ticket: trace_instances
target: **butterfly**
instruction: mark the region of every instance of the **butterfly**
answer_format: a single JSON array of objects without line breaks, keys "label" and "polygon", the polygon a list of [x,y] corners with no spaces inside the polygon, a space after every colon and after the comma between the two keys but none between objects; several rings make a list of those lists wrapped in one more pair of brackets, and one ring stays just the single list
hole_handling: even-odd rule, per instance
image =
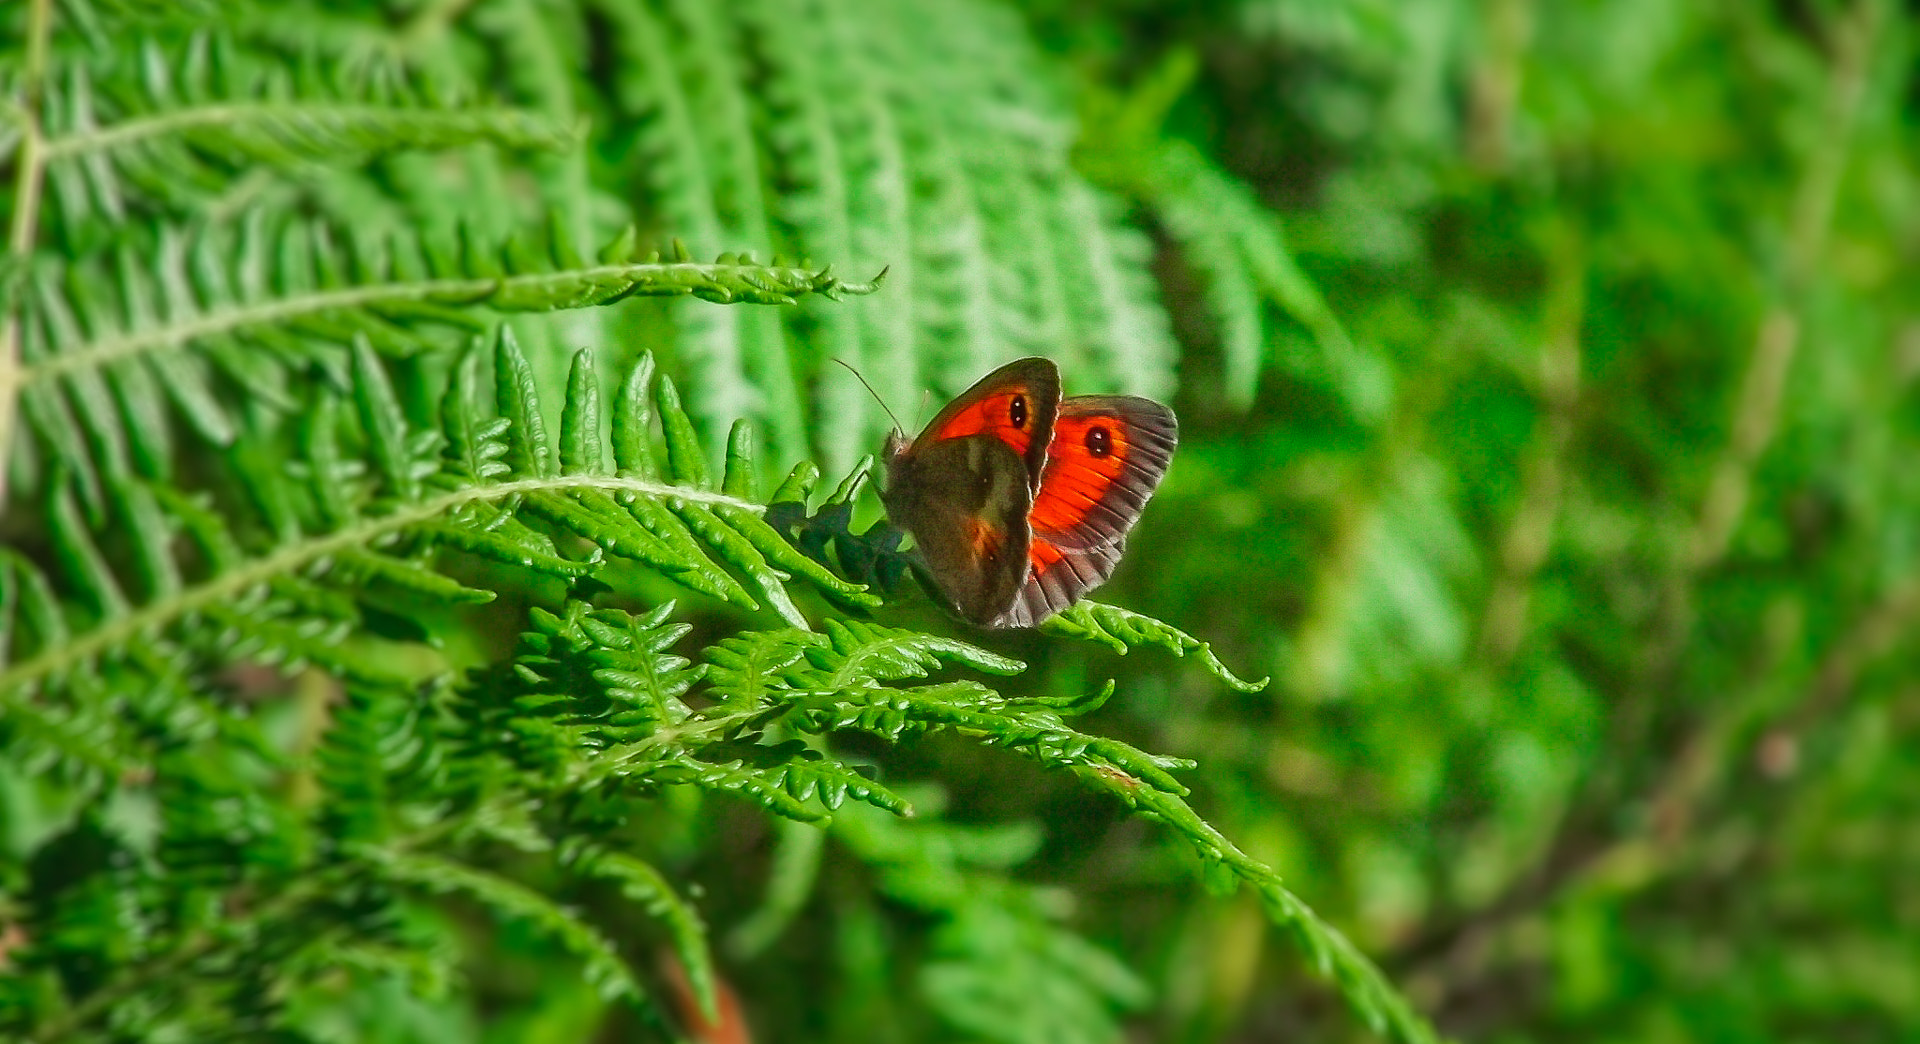
[{"label": "butterfly", "polygon": [[1061,396],[1060,372],[1051,360],[1031,356],[996,369],[950,403],[911,441],[896,427],[886,442],[887,486],[880,494],[890,520],[913,535],[922,571],[959,617],[989,628],[1030,627],[1069,606],[1112,576],[1129,532],[1166,472],[1178,440],[1174,411],[1159,402],[1135,396]]}]

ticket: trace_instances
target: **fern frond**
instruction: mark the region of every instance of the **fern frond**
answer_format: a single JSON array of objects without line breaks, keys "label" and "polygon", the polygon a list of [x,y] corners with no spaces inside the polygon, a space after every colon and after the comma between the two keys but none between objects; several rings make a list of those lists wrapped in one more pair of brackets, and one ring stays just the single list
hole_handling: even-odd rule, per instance
[{"label": "fern frond", "polygon": [[582,974],[604,999],[641,1000],[643,993],[634,974],[613,943],[600,932],[542,894],[511,879],[436,855],[383,848],[366,849],[361,855],[391,881],[442,895],[465,895],[502,918],[522,922],[555,940],[582,961]]},{"label": "fern frond", "polygon": [[315,755],[315,780],[327,796],[320,812],[339,838],[373,844],[408,829],[418,829],[432,822],[431,796],[437,791],[440,751],[427,704],[417,692],[393,686],[379,687],[349,685],[330,708],[325,741]]},{"label": "fern frond", "polygon": [[237,173],[256,167],[287,169],[317,161],[351,161],[400,149],[442,149],[483,142],[511,149],[559,150],[573,146],[578,131],[536,111],[490,105],[457,107],[438,102],[433,93],[385,78],[377,84],[351,83],[324,65],[257,61],[226,38],[199,33],[181,45],[149,38],[124,63],[140,71],[136,78],[125,68],[94,69],[72,62],[50,79],[42,95],[40,121],[47,186],[64,229],[83,234],[94,221],[124,221],[137,206],[160,201],[180,209],[217,194]]},{"label": "fern frond", "polygon": [[773,631],[750,631],[731,637],[704,651],[703,656],[709,666],[710,692],[721,701],[721,706],[730,710],[757,710],[778,692],[789,688],[787,669],[799,663],[809,648],[827,644],[826,636],[808,630],[784,629]]},{"label": "fern frond", "polygon": [[1348,1004],[1376,1033],[1402,1044],[1434,1044],[1438,1039],[1430,1025],[1418,1015],[1378,969],[1342,932],[1326,923],[1285,886],[1277,872],[1249,856],[1202,819],[1179,795],[1161,788],[1140,785],[1138,780],[1096,768],[1078,772],[1081,778],[1164,823],[1185,840],[1201,860],[1204,878],[1217,890],[1230,892],[1243,882],[1255,889],[1270,920],[1285,929],[1319,974],[1332,981]]},{"label": "fern frond", "polygon": [[1311,332],[1320,351],[1319,359],[1283,359],[1297,370],[1328,384],[1362,419],[1374,419],[1383,405],[1380,374],[1368,372],[1339,320],[1310,279],[1297,266],[1275,213],[1262,204],[1244,184],[1234,179],[1185,142],[1169,142],[1153,154],[1152,203],[1188,259],[1206,281],[1210,303],[1223,323],[1227,393],[1233,402],[1250,403],[1271,342],[1262,310],[1271,301]]},{"label": "fern frond", "polygon": [[912,678],[922,678],[945,664],[963,666],[985,673],[1008,676],[1024,671],[1026,665],[954,639],[883,627],[857,621],[828,621],[828,643],[808,653],[809,666],[822,679],[818,685],[810,682],[809,687],[843,690]]},{"label": "fern frond", "polygon": [[713,302],[791,303],[801,295],[871,294],[879,282],[846,283],[829,270],[773,266],[726,253],[711,264],[696,263],[677,242],[671,257],[633,255],[626,236],[609,245],[598,262],[578,258],[557,235],[536,250],[505,243],[443,243],[396,233],[377,243],[342,235],[324,224],[273,221],[257,213],[241,221],[159,231],[113,251],[110,260],[37,268],[29,275],[22,303],[21,407],[31,431],[45,442],[46,457],[77,475],[89,511],[99,511],[98,474],[169,475],[172,458],[168,424],[157,411],[168,398],[199,435],[219,446],[231,443],[237,426],[221,386],[243,390],[251,400],[291,408],[286,370],[293,363],[328,359],[358,336],[389,356],[411,354],[448,341],[430,330],[474,331],[486,322],[475,306],[506,313],[607,305],[634,295],[694,295]]},{"label": "fern frond", "polygon": [[1117,392],[1159,398],[1171,397],[1178,350],[1166,313],[1158,304],[1158,289],[1149,270],[1154,248],[1148,236],[1122,223],[1120,205],[1111,197],[1077,181],[1064,187],[1056,208],[1058,235],[1065,242],[1080,244],[1080,251],[1066,253],[1062,258],[1072,290],[1067,297],[1075,323],[1074,354],[1097,372],[1107,375],[1105,382]]},{"label": "fern frond", "polygon": [[700,1009],[710,1018],[715,1017],[716,1003],[715,975],[705,925],[697,910],[680,897],[657,869],[639,859],[585,842],[575,842],[562,846],[561,861],[580,875],[613,883],[623,895],[666,925],[675,955],[683,968]]},{"label": "fern frond", "polygon": [[[516,658],[515,671],[549,700],[540,711],[553,717],[557,704],[573,704],[580,708],[562,721],[591,722],[592,743],[613,744],[651,733],[658,727],[683,722],[692,712],[681,699],[706,670],[668,651],[692,626],[670,622],[675,603],[666,602],[642,618],[614,610],[590,611],[584,603],[571,602],[564,617],[536,609],[532,618],[535,629],[522,638],[528,651]],[[531,706],[532,696],[520,698],[523,705]]]},{"label": "fern frond", "polygon": [[710,433],[743,416],[758,421],[785,455],[811,431],[816,459],[838,474],[881,436],[885,424],[862,388],[830,365],[835,357],[863,369],[885,400],[911,403],[927,388],[953,393],[1011,356],[1039,352],[1063,357],[1091,385],[1159,394],[1172,384],[1165,325],[1148,296],[1124,299],[1150,282],[1143,241],[1111,206],[1089,205],[1091,191],[1066,164],[1073,129],[1063,98],[1045,88],[1038,55],[1018,45],[1025,31],[999,8],[984,3],[913,3],[876,9],[839,2],[812,5],[799,19],[788,3],[758,0],[722,7],[687,0],[597,1],[590,8],[619,61],[607,116],[630,133],[616,139],[620,169],[656,224],[695,238],[725,237],[865,264],[893,263],[895,289],[855,312],[827,310],[786,315],[786,328],[762,324],[775,317],[690,310],[674,315],[690,415]]},{"label": "fern frond", "polygon": [[[712,491],[705,454],[669,380],[659,380],[649,403],[650,357],[643,356],[625,384],[611,416],[612,459],[598,475],[586,472],[605,436],[598,428],[599,397],[585,392],[593,365],[590,353],[576,355],[572,386],[580,390],[563,410],[562,433],[567,450],[555,464],[555,451],[545,440],[541,411],[529,369],[512,336],[503,328],[495,349],[496,398],[510,421],[505,449],[494,455],[533,486],[523,502],[530,513],[612,552],[641,561],[688,588],[752,611],[763,601],[793,627],[810,626],[785,589],[789,580],[799,577],[844,604],[875,606],[879,599],[802,556],[761,517],[761,506]],[[663,436],[667,485],[655,479],[663,468],[646,433],[657,413]],[[753,468],[746,443],[736,442],[735,470]],[[467,420],[456,422],[458,438],[470,440],[478,426]],[[735,567],[748,580],[745,586],[719,562]],[[461,450],[471,461],[492,451]]]},{"label": "fern frond", "polygon": [[1040,624],[1042,632],[1100,643],[1123,655],[1136,645],[1151,645],[1181,657],[1195,653],[1207,670],[1239,692],[1263,691],[1272,679],[1263,677],[1257,681],[1244,681],[1226,667],[1212,651],[1209,644],[1163,622],[1119,607],[1083,600]]},{"label": "fern frond", "polygon": [[[395,596],[440,604],[490,599],[493,592],[450,578],[434,552],[445,549],[567,581],[599,569],[606,552],[633,557],[687,587],[752,610],[764,600],[792,627],[809,627],[785,588],[796,577],[849,604],[877,605],[877,598],[804,558],[759,516],[759,506],[700,488],[697,462],[705,459],[664,381],[657,404],[667,433],[667,471],[688,485],[634,477],[658,473],[642,382],[630,381],[614,412],[615,453],[606,459],[588,450],[607,438],[582,354],[556,449],[547,437],[533,383],[512,336],[503,331],[495,343],[496,400],[507,416],[496,420],[480,413],[472,360],[464,365],[446,404],[445,432],[411,428],[370,342],[356,337],[350,356],[355,410],[371,469],[348,465],[338,444],[341,419],[324,396],[304,420],[305,461],[295,473],[253,469],[238,455],[255,514],[239,532],[199,502],[128,479],[113,480],[101,500],[126,523],[117,530],[132,571],[114,566],[66,485],[52,496],[57,577],[21,558],[14,561],[5,609],[0,698],[21,707],[74,684],[102,685],[126,662],[143,678],[129,692],[179,698],[147,713],[183,726],[227,728],[220,704],[198,695],[186,680],[238,657],[291,666],[314,662],[341,676],[385,686],[399,682],[377,659],[338,645],[340,631],[374,613],[374,600]],[[671,718],[672,683],[632,676],[636,690],[613,695]],[[565,553],[551,532],[588,539],[587,553]],[[62,597],[88,605],[86,617],[71,620],[57,606]],[[177,531],[195,551],[191,566],[174,545]],[[751,468],[746,445],[739,442],[734,467]],[[616,674],[627,669],[612,659],[601,667]],[[50,727],[61,716],[42,714],[35,720]],[[72,722],[88,736],[100,725]]]},{"label": "fern frond", "polygon": [[[753,73],[741,67],[745,45],[732,12],[703,3],[641,4],[596,0],[590,8],[609,28],[609,44],[619,56],[612,94],[616,125],[631,127],[632,143],[622,140],[657,225],[697,240],[776,244],[754,109],[748,97]],[[808,370],[794,364],[806,343],[791,336],[778,315],[681,307],[672,313],[685,374],[689,379],[689,411],[712,431],[736,419],[750,417],[766,426],[772,447],[786,459],[808,455],[802,380]],[[811,243],[806,247],[825,256],[850,257]]]}]

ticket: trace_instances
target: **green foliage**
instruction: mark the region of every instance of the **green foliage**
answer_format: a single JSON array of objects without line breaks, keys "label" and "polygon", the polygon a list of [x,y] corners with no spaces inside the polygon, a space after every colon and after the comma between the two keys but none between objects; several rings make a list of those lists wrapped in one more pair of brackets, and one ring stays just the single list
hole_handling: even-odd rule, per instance
[{"label": "green foliage", "polygon": [[[1181,461],[1154,506],[1181,534],[1144,528],[1129,554],[1162,563],[1119,601],[1200,632],[1228,660],[1277,677],[1271,699],[1212,700],[1181,685],[1136,707],[1137,727],[1161,749],[1206,752],[1191,781],[1215,823],[1278,866],[1452,1033],[1495,1040],[1801,1040],[1912,1035],[1917,1009],[1873,969],[1914,963],[1913,921],[1879,905],[1913,860],[1847,846],[1844,836],[1908,836],[1910,773],[1871,752],[1913,730],[1911,632],[1915,486],[1899,462],[1914,444],[1909,248],[1916,222],[1915,169],[1912,14],[1880,0],[1802,5],[1224,2],[1194,5],[1030,5],[1037,34],[1085,80],[1078,164],[1098,183],[1133,199],[1169,242],[1188,380],[1218,376],[1253,401],[1251,416],[1215,410],[1210,387],[1183,403]],[[1142,936],[1179,939],[1193,966],[1171,1040],[1335,1035],[1273,989],[1290,968],[1250,947],[1238,912],[1168,914]],[[1035,669],[1071,677],[1109,667],[1035,658]]]},{"label": "green foliage", "polygon": [[1210,645],[1164,623],[1121,608],[1084,600],[1042,623],[1042,630],[1050,634],[1084,639],[1102,644],[1123,655],[1136,645],[1151,645],[1180,656],[1193,652],[1210,672],[1236,690],[1249,693],[1262,691],[1269,685],[1270,678],[1249,682],[1233,674],[1212,652]]},{"label": "green foliage", "polygon": [[[1432,1039],[1421,1012],[1461,1038],[1642,1041],[1898,1039],[1916,1026],[1911,765],[1916,487],[1913,477],[1914,24],[1889,0],[1777,5],[917,0],[477,0],[473,2],[28,0],[0,7],[0,502],[0,1036],[32,1040],[688,1040],[744,1014],[760,1039],[1051,1042]],[[1182,415],[1182,450],[1110,587],[1035,631],[962,633],[913,595],[899,538],[866,494],[885,415],[834,359],[857,365],[903,418],[1017,354],[1059,359],[1070,389],[1167,397]]]},{"label": "green foliage", "polygon": [[[530,882],[479,864],[498,848],[541,859],[561,879],[606,880],[660,919],[707,1006],[714,981],[700,919],[645,860],[605,847],[608,826],[645,813],[662,787],[686,786],[740,798],[786,819],[821,821],[849,799],[908,815],[907,802],[860,765],[830,753],[828,739],[862,732],[890,743],[947,729],[1039,760],[1170,794],[1184,792],[1168,771],[1189,764],[1069,728],[1060,715],[1094,709],[1108,697],[1011,699],[974,680],[922,681],[954,667],[1007,677],[1024,665],[950,638],[829,617],[816,632],[788,594],[789,579],[805,579],[849,606],[878,602],[800,555],[758,517],[759,506],[714,492],[672,387],[643,356],[605,425],[588,352],[577,355],[556,443],[547,435],[528,361],[504,328],[491,346],[496,412],[481,411],[478,345],[455,370],[437,431],[410,428],[384,365],[365,337],[355,340],[348,386],[365,468],[346,467],[344,413],[323,396],[301,426],[302,456],[283,473],[245,472],[247,502],[220,511],[172,493],[168,511],[145,485],[117,486],[109,503],[128,517],[114,532],[89,532],[64,485],[47,517],[60,568],[12,563],[14,660],[1,674],[10,758],[65,780],[72,799],[140,800],[147,822],[138,829],[86,811],[42,842],[48,856],[82,833],[169,852],[196,847],[205,878],[169,858],[148,861],[111,887],[151,898],[91,945],[60,933],[62,919],[91,916],[77,898],[23,911],[38,943],[17,957],[37,972],[17,980],[15,1028],[45,1036],[114,1027],[144,1033],[208,1032],[238,1014],[232,967],[270,956],[263,986],[285,999],[246,1017],[279,1021],[342,989],[279,976],[335,968],[359,976],[406,968],[409,981],[444,983],[457,976],[446,948],[396,928],[421,896],[459,897],[553,941],[605,1001],[639,996],[638,976],[614,940]],[[559,614],[536,608],[512,658],[463,682],[394,670],[392,644],[356,638],[414,606],[486,602],[539,576],[617,594],[620,557],[642,561],[663,580],[747,612],[767,608],[786,628],[737,631],[694,662],[674,651],[691,630],[667,600],[643,615],[570,598]],[[239,663],[291,674],[310,663],[323,690],[306,738],[277,742],[214,680]],[[218,899],[235,873],[271,900],[248,931],[215,932],[165,911]],[[1095,974],[1094,1011],[1142,999],[1113,961],[1066,935],[1048,944],[1069,977]],[[978,1030],[973,966],[949,961],[928,966],[929,1002]],[[200,798],[211,787],[266,818],[246,828]],[[27,895],[59,888],[33,860],[17,868]],[[745,439],[735,438],[725,489],[755,465]],[[1327,968],[1369,982],[1365,960],[1343,951]],[[1012,915],[978,906],[965,940]],[[166,537],[190,529],[198,557],[184,564]],[[249,791],[241,779],[292,773],[282,790]],[[252,939],[260,932],[299,941],[264,951]],[[1134,619],[1134,636],[1178,633]],[[117,535],[135,545],[111,557],[102,545]],[[648,397],[662,434],[649,435]],[[109,558],[134,562],[124,580]],[[76,980],[74,961],[98,969]]]},{"label": "green foliage", "polygon": [[[1036,87],[1038,55],[999,47],[1014,24],[994,8],[933,5],[873,22],[829,5],[796,21],[774,3],[727,13],[688,3],[481,4],[472,17],[426,8],[392,29],[366,9],[234,3],[217,11],[165,5],[78,2],[9,11],[8,96],[3,438],[10,538],[0,576],[0,1028],[29,1040],[459,1037],[483,1009],[532,1025],[623,1025],[652,1039],[730,1010],[701,907],[700,834],[717,815],[832,828],[835,854],[872,872],[871,893],[920,917],[928,949],[905,973],[897,1027],[1007,1041],[1112,1040],[1152,999],[1140,976],[1066,919],[1055,892],[1011,875],[1036,850],[1030,826],[978,829],[941,822],[937,789],[893,784],[884,759],[945,737],[1079,776],[1187,829],[1204,860],[1228,850],[1181,802],[1183,761],[1067,724],[1117,691],[1017,697],[998,690],[1024,663],[951,636],[872,621],[884,599],[845,577],[898,579],[903,562],[885,528],[850,534],[870,458],[815,507],[816,467],[803,461],[764,503],[753,417],[784,456],[810,442],[843,461],[878,428],[849,385],[813,389],[833,355],[864,365],[903,403],[926,370],[951,387],[1002,356],[1039,349],[1132,390],[1165,390],[1173,358],[1138,231],[1067,167],[1063,101]],[[638,253],[636,231],[823,254],[896,275],[871,310],[711,310],[874,294],[810,264]],[[1296,903],[1276,909],[1366,1018],[1422,1039],[1365,959]],[[639,131],[588,159],[569,18],[646,61],[611,75],[604,116]],[[1102,607],[1059,627],[1121,652],[1139,643],[1200,659],[1239,687],[1205,644],[1151,618]],[[602,365],[590,349],[561,352],[549,313],[580,313],[651,343]],[[779,884],[739,953],[771,955],[795,933],[807,890]],[[1005,63],[932,85],[909,67],[942,52]],[[980,122],[955,96],[992,90],[1029,131]],[[789,835],[788,873],[803,882],[825,855],[818,834]],[[679,313],[611,307],[648,296],[702,299]],[[655,1003],[649,945],[671,954],[666,1003]],[[478,90],[496,59],[514,67],[503,99]],[[500,970],[530,959],[540,968],[519,997]],[[721,458],[709,437],[735,421]]]}]

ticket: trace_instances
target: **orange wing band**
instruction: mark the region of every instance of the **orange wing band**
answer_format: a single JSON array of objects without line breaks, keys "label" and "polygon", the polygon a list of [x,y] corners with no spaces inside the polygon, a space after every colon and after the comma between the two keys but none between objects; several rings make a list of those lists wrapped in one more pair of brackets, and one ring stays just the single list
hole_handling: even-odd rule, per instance
[{"label": "orange wing band", "polygon": [[[1057,418],[1041,492],[1028,515],[1035,528],[1047,532],[1064,532],[1079,526],[1105,500],[1112,486],[1126,474],[1130,445],[1126,426],[1104,416],[1064,416]],[[1089,437],[1097,429],[1104,429],[1107,453],[1097,457],[1089,447]]]},{"label": "orange wing band", "polygon": [[[1024,457],[1032,441],[1033,407],[1025,389],[1010,389],[986,396],[960,410],[935,433],[936,438],[944,440],[984,433],[995,437]],[[1026,401],[1020,423],[1016,424],[1013,416],[1015,399]]]}]

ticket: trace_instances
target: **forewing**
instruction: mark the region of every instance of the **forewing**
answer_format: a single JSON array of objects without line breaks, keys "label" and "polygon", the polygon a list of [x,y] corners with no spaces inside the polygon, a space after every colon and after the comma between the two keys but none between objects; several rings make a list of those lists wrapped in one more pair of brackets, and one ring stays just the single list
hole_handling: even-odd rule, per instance
[{"label": "forewing", "polygon": [[1049,438],[1060,403],[1061,385],[1057,366],[1050,360],[1038,356],[1014,361],[988,374],[945,407],[923,430],[908,452],[919,453],[938,442],[987,434],[1008,446],[1022,460],[1029,488],[1037,490],[1046,461]]}]

